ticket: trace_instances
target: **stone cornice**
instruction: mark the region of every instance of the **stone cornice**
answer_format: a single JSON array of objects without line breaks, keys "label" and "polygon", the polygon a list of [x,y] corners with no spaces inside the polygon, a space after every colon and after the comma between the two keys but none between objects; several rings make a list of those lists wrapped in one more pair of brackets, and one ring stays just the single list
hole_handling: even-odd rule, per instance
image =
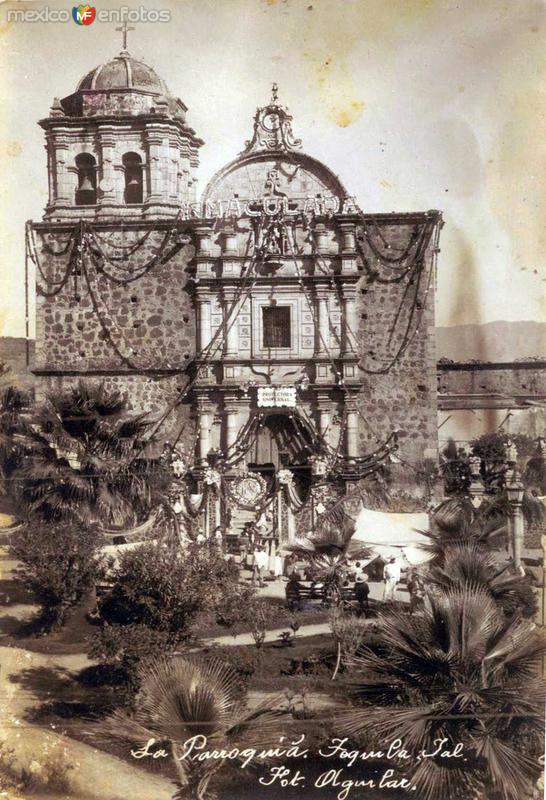
[{"label": "stone cornice", "polygon": [[98,132],[103,125],[107,126],[111,129],[126,128],[130,130],[146,130],[150,125],[157,129],[162,127],[167,129],[168,134],[172,136],[172,130],[176,129],[177,134],[184,140],[189,141],[196,147],[201,147],[205,142],[195,134],[194,129],[181,120],[168,116],[156,114],[143,114],[136,116],[125,115],[121,116],[110,115],[106,116],[52,117],[42,118],[38,123],[44,130],[49,131],[66,129],[68,131],[75,130],[79,132],[92,130]]}]

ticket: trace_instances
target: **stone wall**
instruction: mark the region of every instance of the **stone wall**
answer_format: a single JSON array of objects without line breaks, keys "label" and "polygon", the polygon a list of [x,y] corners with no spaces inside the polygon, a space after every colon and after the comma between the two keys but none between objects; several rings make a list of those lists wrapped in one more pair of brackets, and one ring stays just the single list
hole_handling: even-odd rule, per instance
[{"label": "stone wall", "polygon": [[[103,382],[107,388],[121,388],[126,394],[131,409],[158,417],[171,406],[189,381],[185,370],[195,355],[195,317],[191,298],[188,266],[194,250],[169,224],[141,224],[134,226],[94,225],[80,262],[76,244],[60,255],[67,248],[73,228],[51,224],[35,225],[36,252],[40,267],[37,272],[35,376],[37,397],[59,386],[69,386],[81,378],[91,382]],[[188,404],[169,413],[164,430],[166,438],[176,435],[177,424],[184,422],[184,439],[192,439]]]},{"label": "stone wall", "polygon": [[537,399],[546,398],[546,361],[529,361],[498,363],[481,362],[471,363],[459,363],[441,362],[438,366],[438,392],[442,395],[491,395],[500,394],[512,397],[523,397],[532,396]]},{"label": "stone wall", "polygon": [[[381,283],[372,273],[377,260],[364,238],[363,253],[368,266],[357,288],[358,335],[362,388],[358,398],[362,418],[359,431],[363,450],[369,451],[376,439],[382,440],[393,430],[399,430],[400,457],[414,464],[425,458],[437,459],[437,409],[436,362],[434,320],[435,270],[434,262],[440,216],[436,211],[430,222],[434,225],[425,255],[415,302],[412,302],[414,286],[409,284],[410,274],[397,282]],[[429,216],[423,214],[393,215],[365,217],[373,226],[385,252],[403,252],[416,225],[422,225]],[[414,310],[409,331],[411,339],[398,360],[384,373],[401,346],[412,306]],[[387,340],[398,313],[399,318],[390,346]],[[390,278],[397,273],[383,266],[380,273]]]}]

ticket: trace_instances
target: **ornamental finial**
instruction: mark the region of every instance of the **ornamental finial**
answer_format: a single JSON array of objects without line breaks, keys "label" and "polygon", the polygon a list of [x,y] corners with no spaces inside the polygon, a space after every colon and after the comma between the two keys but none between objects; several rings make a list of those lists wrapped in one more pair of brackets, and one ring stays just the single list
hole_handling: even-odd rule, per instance
[{"label": "ornamental finial", "polygon": [[292,117],[288,112],[287,108],[280,104],[278,98],[278,85],[275,81],[272,86],[270,103],[266,106],[257,109],[254,121],[254,131],[252,140],[246,142],[245,154],[264,151],[287,151],[301,148],[301,141],[293,136],[291,125]]}]

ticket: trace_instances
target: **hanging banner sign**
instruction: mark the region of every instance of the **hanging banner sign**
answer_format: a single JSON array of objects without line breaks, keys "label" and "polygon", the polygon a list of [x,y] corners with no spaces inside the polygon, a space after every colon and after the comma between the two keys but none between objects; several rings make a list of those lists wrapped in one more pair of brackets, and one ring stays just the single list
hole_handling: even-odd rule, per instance
[{"label": "hanging banner sign", "polygon": [[320,216],[336,214],[356,214],[359,210],[354,197],[349,196],[342,198],[331,195],[320,197],[310,197],[297,199],[292,199],[285,196],[269,196],[246,202],[235,198],[228,200],[209,200],[202,202],[182,203],[179,212],[181,219],[219,219],[267,216],[307,214],[313,216]]},{"label": "hanging banner sign", "polygon": [[287,386],[277,387],[267,386],[265,387],[258,387],[257,394],[257,403],[258,407],[296,407],[296,390],[294,386]]}]

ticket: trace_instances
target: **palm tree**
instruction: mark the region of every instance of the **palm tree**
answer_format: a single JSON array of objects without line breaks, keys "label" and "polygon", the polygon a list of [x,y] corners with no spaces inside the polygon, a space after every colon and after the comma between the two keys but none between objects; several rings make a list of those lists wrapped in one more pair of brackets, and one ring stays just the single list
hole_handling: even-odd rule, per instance
[{"label": "palm tree", "polygon": [[[421,800],[451,800],[486,796],[491,800],[520,800],[528,795],[541,770],[539,759],[542,752],[544,686],[537,676],[540,658],[545,648],[534,624],[517,615],[508,621],[484,587],[463,586],[429,596],[430,607],[412,617],[394,611],[380,615],[377,633],[379,645],[362,649],[350,662],[357,675],[350,687],[359,705],[340,720],[341,730],[348,736],[366,739],[367,749],[400,738],[406,749],[421,756],[408,768]],[[465,758],[446,759],[435,752],[442,738],[448,751],[462,742]]]},{"label": "palm tree", "polygon": [[[28,394],[10,385],[2,394],[0,398],[0,465],[1,477],[4,482],[8,482],[15,470],[20,466],[23,453],[21,446],[16,443],[16,434],[20,433],[25,430],[25,423],[30,401]],[[6,494],[10,489],[5,485]]]},{"label": "palm tree", "polygon": [[169,755],[174,766],[176,791],[172,800],[210,800],[217,795],[208,787],[211,779],[231,760],[225,757],[198,759],[184,756],[190,748],[186,743],[194,737],[206,737],[198,741],[204,746],[199,752],[243,750],[247,748],[266,749],[279,744],[279,717],[285,713],[278,709],[282,696],[272,698],[249,711],[241,694],[236,673],[227,665],[215,659],[204,661],[180,657],[168,659],[164,656],[140,670],[140,690],[136,698],[133,713],[117,711],[101,722],[93,736],[121,741],[132,746],[133,753],[143,749],[150,740],[155,740],[154,747],[162,750]]},{"label": "palm tree", "polygon": [[528,578],[514,573],[507,564],[498,564],[493,553],[476,542],[464,542],[444,547],[441,557],[435,559],[433,563],[424,568],[424,581],[426,585],[433,586],[440,591],[462,588],[466,585],[478,586],[487,591],[508,617],[520,609],[523,616],[533,617],[537,610],[536,598]]},{"label": "palm tree", "polygon": [[14,440],[26,457],[16,472],[19,481],[18,499],[26,512],[44,521],[64,521],[75,520],[84,524],[95,523],[120,527],[138,524],[149,515],[151,509],[159,503],[167,483],[167,473],[158,460],[148,457],[146,448],[150,441],[145,435],[153,422],[144,415],[127,416],[127,403],[119,392],[105,390],[102,386],[90,387],[81,383],[67,392],[50,395],[45,404],[33,412],[24,431],[15,434]]},{"label": "palm tree", "polygon": [[[485,548],[490,546],[495,540],[506,533],[506,522],[509,515],[509,503],[506,495],[504,492],[486,499],[476,508],[468,497],[456,497],[445,500],[432,512],[430,530],[420,532],[430,539],[429,549],[433,559],[442,558],[446,547],[471,544]],[[523,499],[523,513],[527,522],[542,522],[545,508],[539,499],[526,492]]]},{"label": "palm tree", "polygon": [[308,561],[316,578],[323,586],[324,598],[332,601],[335,606],[340,606],[343,600],[342,586],[348,566],[349,558],[353,559],[364,558],[370,554],[369,549],[363,546],[355,548],[351,546],[351,538],[354,532],[354,520],[342,510],[337,507],[335,516],[327,512],[317,531],[283,547],[291,555]]}]

